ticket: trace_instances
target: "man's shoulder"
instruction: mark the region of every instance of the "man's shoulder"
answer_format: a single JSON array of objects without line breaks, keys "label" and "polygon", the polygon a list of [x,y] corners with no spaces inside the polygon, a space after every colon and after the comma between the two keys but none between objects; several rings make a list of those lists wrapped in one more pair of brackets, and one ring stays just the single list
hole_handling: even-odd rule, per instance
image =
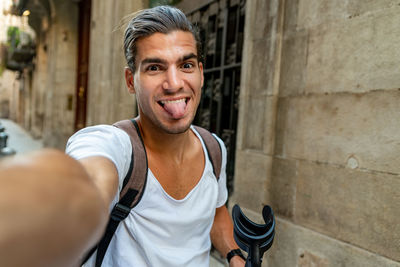
[{"label": "man's shoulder", "polygon": [[75,133],[68,139],[67,144],[67,150],[72,146],[78,146],[84,147],[88,146],[92,144],[96,146],[97,145],[102,143],[106,144],[110,144],[110,145],[118,143],[123,144],[130,142],[128,136],[125,132],[118,128],[110,125],[102,124],[100,125],[89,126],[80,130]]},{"label": "man's shoulder", "polygon": [[125,132],[116,127],[112,125],[102,124],[98,124],[100,125],[95,125],[86,127],[78,131],[73,135],[70,137],[72,138],[80,136],[89,136],[94,135],[92,136],[111,135],[122,135],[126,134]]}]

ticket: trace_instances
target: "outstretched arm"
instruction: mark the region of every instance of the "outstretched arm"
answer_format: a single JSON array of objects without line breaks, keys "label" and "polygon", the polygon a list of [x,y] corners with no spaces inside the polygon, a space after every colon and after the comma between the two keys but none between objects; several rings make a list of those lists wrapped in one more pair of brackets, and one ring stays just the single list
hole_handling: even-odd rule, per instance
[{"label": "outstretched arm", "polygon": [[[116,171],[112,163],[104,158],[90,158],[80,163],[60,151],[46,149],[29,155],[22,156],[18,155],[8,159],[0,160],[0,258],[3,266],[74,266],[84,253],[92,247],[100,238],[107,222],[109,201],[118,183]],[[112,175],[107,180],[104,175],[97,175],[101,169]],[[84,168],[89,165],[93,167]],[[111,182],[115,178],[116,182]]]},{"label": "outstretched arm", "polygon": [[[211,232],[211,239],[214,246],[224,257],[232,250],[239,248],[235,241],[233,235],[233,226],[232,221],[229,215],[229,213],[225,205],[224,205],[216,209],[216,213],[213,224]],[[233,267],[239,266],[242,267],[245,265],[245,261],[238,256],[233,256],[230,262],[230,266]]]}]

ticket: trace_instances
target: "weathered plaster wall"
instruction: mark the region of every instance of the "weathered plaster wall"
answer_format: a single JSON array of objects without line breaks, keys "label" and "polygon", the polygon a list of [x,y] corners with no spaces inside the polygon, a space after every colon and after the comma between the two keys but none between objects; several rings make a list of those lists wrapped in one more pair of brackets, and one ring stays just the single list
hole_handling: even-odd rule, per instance
[{"label": "weathered plaster wall", "polygon": [[4,91],[3,99],[2,101],[3,107],[4,117],[8,117],[18,123],[29,131],[31,121],[29,115],[31,104],[31,97],[30,99],[31,91],[31,76],[29,71],[25,70],[21,73],[14,71],[6,70],[1,78],[3,82],[0,82],[0,90]]},{"label": "weathered plaster wall", "polygon": [[253,218],[258,218],[263,204],[271,204],[278,218],[276,241],[266,259],[270,266],[400,266],[400,211],[398,207],[400,202],[400,100],[400,46],[400,3],[395,1],[330,1],[326,0],[284,1],[255,0],[247,3],[245,37],[237,158],[235,176],[235,186],[236,190],[230,203],[240,203]]},{"label": "weathered plaster wall", "polygon": [[[33,86],[32,95],[32,110],[30,114],[32,118],[31,133],[34,137],[38,138],[42,137],[43,133],[43,128],[45,111],[46,87],[49,78],[48,71],[48,41],[46,38],[47,28],[43,28],[41,33],[37,36],[36,59],[33,75],[32,88]],[[43,25],[48,25],[47,18],[46,16],[43,20]]]},{"label": "weathered plaster wall", "polygon": [[129,94],[126,88],[124,77],[124,68],[126,64],[123,51],[123,34],[126,26],[127,16],[147,6],[147,1],[117,1],[118,5],[112,1],[108,1],[92,0],[92,17],[90,41],[90,52],[88,96],[88,102],[87,125],[110,123],[123,119],[130,118],[135,115],[135,97]]},{"label": "weathered plaster wall", "polygon": [[74,116],[74,109],[68,107],[68,98],[75,95],[76,81],[78,29],[78,7],[73,1],[54,1],[54,10],[51,19],[49,30],[47,33],[47,56],[49,60],[42,63],[47,65],[47,77],[44,79],[46,83],[45,88],[46,92],[44,114],[43,139],[46,146],[56,147],[61,149],[65,148],[66,141],[73,132]]},{"label": "weathered plaster wall", "polygon": [[19,86],[19,81],[15,78],[17,78],[17,73],[9,70],[4,70],[1,76],[0,77],[0,117],[3,118],[16,118],[16,111],[15,109],[11,109],[11,107],[15,106],[15,105],[13,97],[14,90],[18,90]]}]

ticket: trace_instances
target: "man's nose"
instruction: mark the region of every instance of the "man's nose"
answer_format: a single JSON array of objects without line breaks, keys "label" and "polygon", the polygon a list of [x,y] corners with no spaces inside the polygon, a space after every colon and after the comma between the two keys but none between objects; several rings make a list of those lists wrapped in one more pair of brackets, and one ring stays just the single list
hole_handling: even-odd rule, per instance
[{"label": "man's nose", "polygon": [[171,91],[175,91],[180,89],[183,88],[184,84],[184,82],[181,76],[183,74],[175,67],[169,67],[167,71],[166,70],[166,75],[165,80],[163,84],[163,89]]}]

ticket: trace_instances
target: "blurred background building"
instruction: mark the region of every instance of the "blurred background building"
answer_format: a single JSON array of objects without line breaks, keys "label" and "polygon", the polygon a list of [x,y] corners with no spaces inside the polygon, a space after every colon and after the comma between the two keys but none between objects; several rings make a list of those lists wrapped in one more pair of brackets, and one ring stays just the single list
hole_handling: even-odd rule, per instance
[{"label": "blurred background building", "polygon": [[[262,205],[269,204],[274,209],[277,219],[276,242],[266,254],[263,266],[400,266],[400,68],[400,3],[390,0],[368,1],[288,0],[183,0],[179,1],[99,0],[15,0],[3,5],[1,21],[2,64],[0,112],[2,117],[8,117],[20,124],[34,136],[43,139],[45,146],[64,148],[67,138],[82,127],[134,117],[137,112],[134,96],[129,95],[125,87],[123,70],[125,65],[122,47],[123,32],[130,14],[140,9],[160,4],[171,4],[181,8],[198,27],[204,43],[205,67],[205,84],[196,123],[208,128],[222,137],[228,149],[229,204],[239,203],[249,217],[260,221]],[[10,26],[17,26],[19,34],[13,35]]]}]

